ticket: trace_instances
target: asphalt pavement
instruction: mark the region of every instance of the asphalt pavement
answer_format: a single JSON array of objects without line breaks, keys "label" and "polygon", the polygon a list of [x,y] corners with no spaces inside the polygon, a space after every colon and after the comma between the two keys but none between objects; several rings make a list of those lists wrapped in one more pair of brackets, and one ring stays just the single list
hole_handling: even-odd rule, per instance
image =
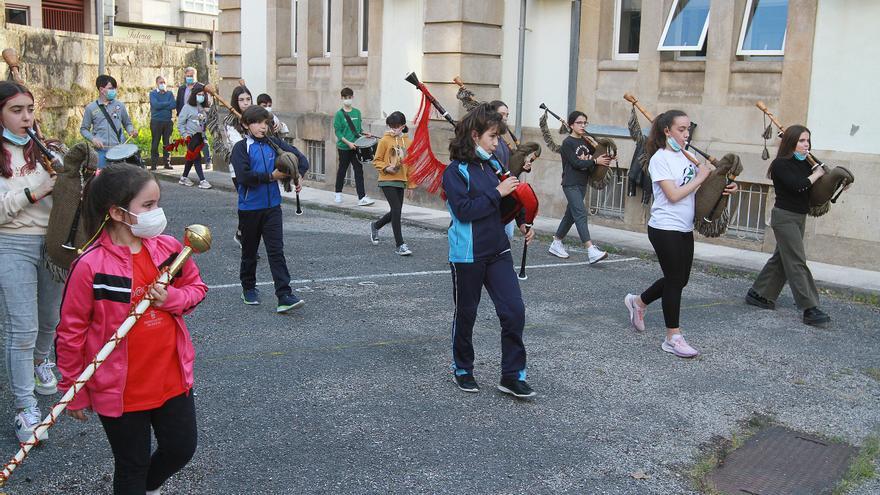
[{"label": "asphalt pavement", "polygon": [[[195,258],[210,289],[207,298],[187,320],[197,350],[195,391],[199,425],[199,448],[193,461],[163,487],[163,494],[455,493],[694,494],[687,473],[703,446],[718,436],[730,437],[754,413],[770,414],[781,424],[858,444],[880,428],[880,311],[875,307],[823,296],[822,305],[832,316],[833,324],[821,330],[803,325],[787,289],[773,311],[761,311],[742,302],[751,280],[742,274],[695,270],[684,294],[682,320],[685,336],[703,355],[688,361],[660,351],[663,329],[659,303],[650,308],[644,334],[630,329],[623,296],[647,288],[661,273],[657,263],[646,257],[616,255],[591,267],[584,251],[573,249],[569,261],[551,257],[542,241],[530,247],[529,279],[521,283],[527,310],[525,337],[529,362],[529,381],[539,395],[531,401],[518,401],[495,391],[500,365],[499,323],[489,298],[485,295],[474,333],[480,394],[461,393],[450,380],[450,325],[453,305],[444,231],[406,224],[403,235],[414,253],[411,257],[396,256],[390,227],[383,230],[379,246],[370,245],[367,217],[384,213],[378,207],[364,208],[354,215],[305,207],[305,215],[295,216],[291,205],[285,204],[285,249],[296,292],[307,304],[291,314],[277,315],[264,252],[257,273],[264,305],[244,306],[238,284],[239,251],[232,238],[236,223],[235,199],[229,191],[192,189],[163,181],[162,204],[169,219],[168,233],[180,237],[186,224],[201,223],[213,229],[214,248]],[[110,494],[112,456],[100,424],[93,415],[85,425],[64,417],[0,492],[19,494]],[[16,449],[10,395],[4,376],[6,428],[0,428],[0,444],[11,458]],[[876,479],[853,493],[880,493]],[[517,260],[522,246],[518,237],[513,248]],[[40,401],[45,413],[52,402]]]}]

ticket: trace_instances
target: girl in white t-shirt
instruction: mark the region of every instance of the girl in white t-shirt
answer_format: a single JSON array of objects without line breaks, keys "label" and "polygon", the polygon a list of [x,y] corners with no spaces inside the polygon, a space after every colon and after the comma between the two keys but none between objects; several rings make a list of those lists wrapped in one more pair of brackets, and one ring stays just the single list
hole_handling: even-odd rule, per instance
[{"label": "girl in white t-shirt", "polygon": [[[648,234],[664,275],[640,295],[627,294],[624,301],[630,313],[630,321],[637,330],[644,331],[644,315],[647,305],[658,299],[662,299],[662,306],[667,332],[661,347],[664,351],[686,358],[697,356],[699,352],[688,344],[681,334],[679,319],[682,292],[688,281],[693,259],[694,245],[693,231],[695,200],[695,193],[714,167],[709,164],[695,166],[683,152],[689,137],[690,120],[685,113],[677,110],[670,110],[660,115],[654,120],[645,150],[650,158],[649,171],[653,187],[653,201],[648,228]],[[730,184],[724,194],[730,194],[736,190],[736,184]]]}]

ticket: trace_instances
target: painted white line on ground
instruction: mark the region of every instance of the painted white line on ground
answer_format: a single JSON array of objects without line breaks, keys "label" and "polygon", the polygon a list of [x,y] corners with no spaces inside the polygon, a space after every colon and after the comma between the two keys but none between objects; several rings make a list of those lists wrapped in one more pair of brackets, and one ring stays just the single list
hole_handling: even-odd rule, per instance
[{"label": "painted white line on ground", "polygon": [[[354,280],[361,281],[373,279],[426,276],[431,275],[439,275],[450,274],[449,270],[434,270],[432,271],[402,272],[398,273],[374,274],[307,279],[291,280],[291,285],[296,285],[312,283],[327,282],[349,281]],[[548,268],[577,266],[581,266],[591,264],[588,262],[573,262],[569,263],[558,263],[535,265],[527,265],[527,269]],[[240,288],[240,283],[228,284],[209,285],[208,289]],[[638,260],[640,258],[632,257],[601,261],[600,264],[606,264]],[[273,282],[257,282],[257,286],[273,285]]]}]

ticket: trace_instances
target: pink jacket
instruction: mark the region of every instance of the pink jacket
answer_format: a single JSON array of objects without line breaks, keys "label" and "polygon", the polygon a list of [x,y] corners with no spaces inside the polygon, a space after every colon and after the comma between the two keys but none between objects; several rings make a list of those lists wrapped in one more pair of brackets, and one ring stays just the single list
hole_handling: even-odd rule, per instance
[{"label": "pink jacket", "polygon": [[[56,347],[57,366],[62,376],[59,389],[66,391],[128,316],[131,308],[132,258],[128,247],[114,245],[106,231],[72,264],[62,300],[60,322],[57,328]],[[124,338],[68,406],[72,411],[90,407],[100,415],[117,417],[123,414],[123,392],[126,382],[128,362],[128,341]],[[193,386],[194,347],[182,316],[190,312],[204,299],[207,289],[193,260],[189,258],[168,288],[168,296],[162,309],[173,315],[177,325],[177,349],[187,391]],[[170,264],[182,249],[181,242],[170,236],[163,235],[142,241],[156,266],[161,268]]]}]

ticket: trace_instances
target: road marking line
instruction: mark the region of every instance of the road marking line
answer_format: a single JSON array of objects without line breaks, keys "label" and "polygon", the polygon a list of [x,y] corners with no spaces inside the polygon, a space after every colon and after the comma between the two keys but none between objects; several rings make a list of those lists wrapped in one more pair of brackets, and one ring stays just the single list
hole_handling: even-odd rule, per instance
[{"label": "road marking line", "polygon": [[[432,271],[423,271],[380,274],[373,274],[306,279],[291,280],[290,285],[326,282],[353,281],[352,280],[362,281],[374,279],[409,277],[450,274],[449,270],[434,270]],[[527,265],[527,269],[550,268],[590,265],[586,260],[585,262],[557,263],[534,265]],[[639,260],[639,258],[632,257],[600,261],[599,264],[607,264]],[[240,283],[226,284],[209,285],[208,289],[214,289],[237,288],[241,287]],[[257,282],[257,286],[273,285],[273,282]]]}]

